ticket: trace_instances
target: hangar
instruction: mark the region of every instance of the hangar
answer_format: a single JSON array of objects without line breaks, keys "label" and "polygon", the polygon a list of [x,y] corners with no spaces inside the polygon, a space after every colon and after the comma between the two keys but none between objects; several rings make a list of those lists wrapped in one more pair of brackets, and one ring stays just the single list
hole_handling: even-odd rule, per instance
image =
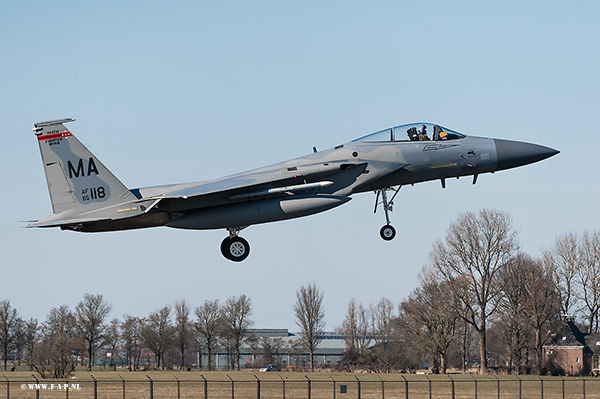
[{"label": "hangar", "polygon": [[[263,366],[267,364],[276,364],[282,369],[310,368],[310,360],[308,351],[302,346],[299,332],[291,332],[287,329],[248,329],[244,343],[241,348],[240,367],[254,368]],[[315,367],[336,367],[342,358],[346,345],[342,335],[335,332],[327,332],[322,337],[322,341],[315,351]],[[235,354],[224,346],[220,346],[212,353],[212,368],[226,368],[234,362]],[[199,354],[198,364],[203,368],[207,368],[208,356],[204,347]]]}]

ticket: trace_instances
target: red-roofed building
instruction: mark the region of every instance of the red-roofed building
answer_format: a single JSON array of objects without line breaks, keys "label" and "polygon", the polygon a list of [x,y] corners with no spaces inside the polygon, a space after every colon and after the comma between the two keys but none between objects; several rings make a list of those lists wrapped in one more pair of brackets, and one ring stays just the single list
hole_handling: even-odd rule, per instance
[{"label": "red-roofed building", "polygon": [[586,374],[600,375],[600,334],[586,334],[581,332],[574,322],[573,318],[568,318],[555,336],[550,344],[543,347],[543,352],[544,362],[552,361],[554,365],[563,370],[566,374],[573,375],[588,375]]}]

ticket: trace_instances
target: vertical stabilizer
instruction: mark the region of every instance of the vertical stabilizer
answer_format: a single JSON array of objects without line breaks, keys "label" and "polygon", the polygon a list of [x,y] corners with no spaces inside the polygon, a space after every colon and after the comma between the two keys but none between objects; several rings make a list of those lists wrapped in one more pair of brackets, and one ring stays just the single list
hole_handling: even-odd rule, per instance
[{"label": "vertical stabilizer", "polygon": [[34,130],[39,144],[54,214],[61,215],[61,219],[75,218],[88,212],[93,211],[127,202],[133,201],[137,198],[64,126],[65,123],[74,121],[74,119],[63,119],[52,121],[36,123]]}]

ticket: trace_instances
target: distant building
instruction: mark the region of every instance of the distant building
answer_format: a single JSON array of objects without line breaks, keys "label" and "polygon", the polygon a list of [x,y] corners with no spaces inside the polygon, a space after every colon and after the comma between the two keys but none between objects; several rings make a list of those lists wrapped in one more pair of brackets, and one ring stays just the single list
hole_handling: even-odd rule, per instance
[{"label": "distant building", "polygon": [[550,344],[543,346],[543,357],[545,362],[551,361],[557,366],[563,369],[566,374],[575,375],[584,375],[589,374],[600,375],[600,334],[586,334],[581,332],[574,322],[573,318],[567,316],[562,327],[557,333]]},{"label": "distant building", "polygon": [[[240,367],[263,367],[266,363],[266,355],[270,359],[269,363],[278,363],[283,368],[291,367],[310,368],[310,359],[308,351],[303,348],[300,342],[300,333],[290,332],[286,329],[248,329],[245,342],[241,348]],[[336,367],[342,358],[345,348],[345,341],[339,333],[327,332],[322,337],[322,341],[314,353],[315,367]],[[225,347],[218,347],[211,356],[213,367],[220,368],[226,368],[234,353],[228,353]],[[203,349],[199,355],[199,362],[203,368],[207,367],[207,353]],[[272,346],[271,354],[264,354],[264,340],[268,340]]]}]

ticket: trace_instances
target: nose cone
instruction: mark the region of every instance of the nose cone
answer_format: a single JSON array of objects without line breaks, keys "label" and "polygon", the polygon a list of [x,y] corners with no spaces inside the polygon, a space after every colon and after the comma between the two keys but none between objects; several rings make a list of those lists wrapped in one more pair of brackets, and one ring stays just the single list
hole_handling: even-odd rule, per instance
[{"label": "nose cone", "polygon": [[494,139],[497,156],[498,170],[502,170],[530,164],[553,156],[559,153],[557,150],[543,146],[529,143],[506,140]]}]

